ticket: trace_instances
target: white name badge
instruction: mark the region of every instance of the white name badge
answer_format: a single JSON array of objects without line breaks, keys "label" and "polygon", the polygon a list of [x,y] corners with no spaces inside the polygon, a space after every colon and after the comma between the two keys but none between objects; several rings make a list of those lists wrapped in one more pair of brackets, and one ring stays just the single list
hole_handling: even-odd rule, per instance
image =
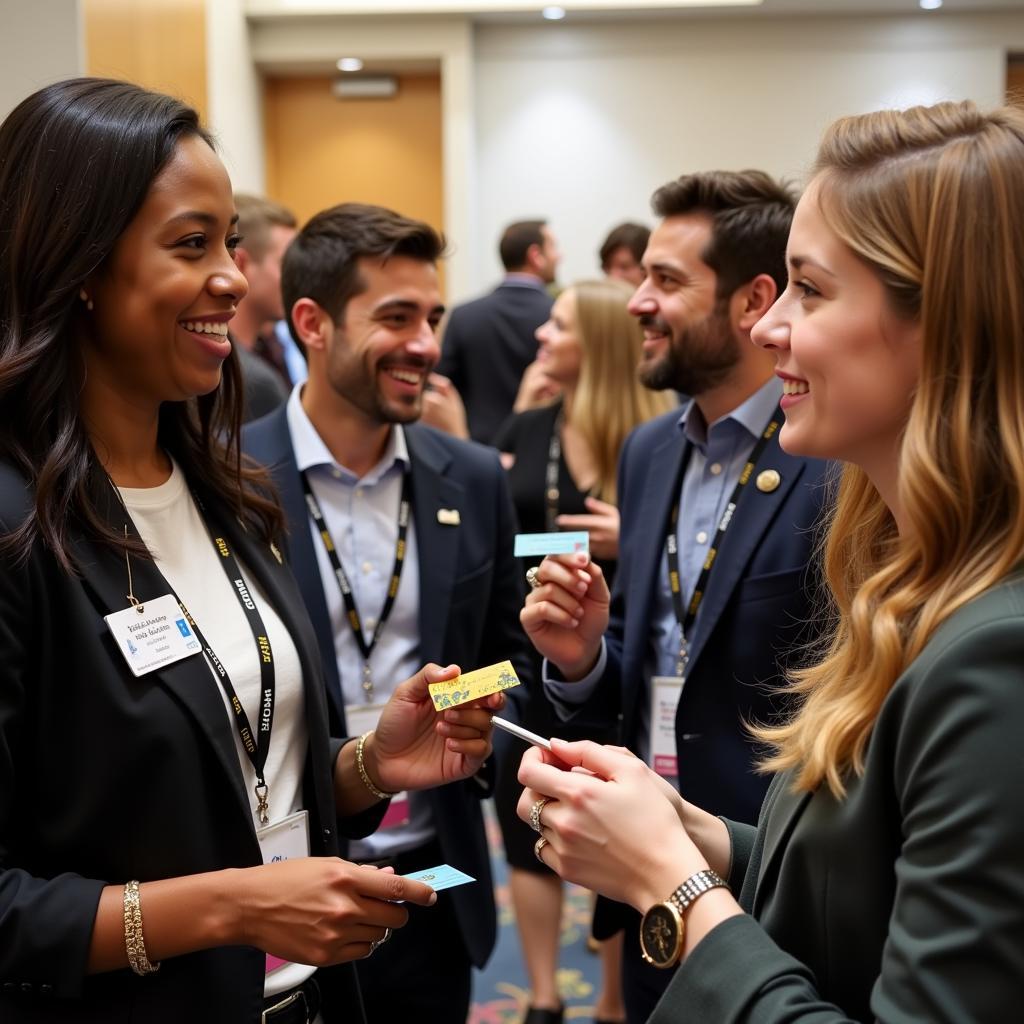
[{"label": "white name badge", "polygon": [[[376,728],[385,704],[373,704],[371,705],[347,705],[345,710],[346,721],[350,734],[359,736]],[[393,797],[379,827],[381,829],[389,829],[409,824],[409,792],[403,791]]]},{"label": "white name badge", "polygon": [[310,853],[308,814],[307,810],[300,810],[277,822],[272,823],[258,830],[256,834],[259,843],[264,864],[276,863],[292,859],[309,857]]},{"label": "white name badge", "polygon": [[201,652],[201,645],[191,628],[174,595],[166,595],[103,617],[132,673],[137,677]]},{"label": "white name badge", "polygon": [[[259,829],[256,834],[260,846],[263,863],[267,864],[308,857],[310,853],[308,815],[307,810],[300,810],[279,821]],[[265,954],[265,973],[269,973],[289,964],[288,961],[270,954]]]},{"label": "white name badge", "polygon": [[676,740],[676,714],[684,683],[681,677],[654,676],[651,680],[650,751],[650,766],[657,774],[674,780],[678,778],[678,750]]}]

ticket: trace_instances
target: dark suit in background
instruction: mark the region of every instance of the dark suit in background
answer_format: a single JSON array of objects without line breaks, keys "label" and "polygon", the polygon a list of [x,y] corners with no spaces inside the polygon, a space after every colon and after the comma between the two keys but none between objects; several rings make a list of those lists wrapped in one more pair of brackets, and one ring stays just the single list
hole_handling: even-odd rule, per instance
[{"label": "dark suit in background", "polygon": [[[422,662],[457,663],[466,671],[511,658],[525,684],[529,673],[525,641],[517,619],[523,593],[513,553],[514,515],[503,470],[494,452],[423,426],[404,426],[412,469],[412,512],[419,563],[419,639]],[[496,919],[489,859],[480,802],[490,791],[490,784],[479,777],[427,791],[439,849],[430,854],[472,875],[477,881],[440,894],[438,906],[413,914],[408,925],[359,969],[384,973],[380,978],[366,974],[368,1018],[374,1024],[373,993],[383,983],[389,990],[389,1005],[431,1007],[430,1020],[449,1020],[464,995],[432,966],[442,961],[450,965],[466,964],[464,998],[468,1006],[469,962],[481,968],[489,958],[496,939]],[[332,629],[287,418],[286,406],[261,421],[247,426],[243,434],[244,451],[271,469],[290,525],[290,561],[314,626],[323,662],[332,727],[345,728],[345,709]],[[452,930],[444,932],[441,912],[452,912]],[[436,865],[399,862],[402,872]],[[325,585],[337,586],[333,576]]]},{"label": "dark suit in background", "polygon": [[286,401],[289,393],[277,372],[260,357],[234,341],[241,370],[244,390],[243,422],[249,422],[263,417]]},{"label": "dark suit in background", "polygon": [[656,1024],[704,1021],[726,1024],[810,1021],[820,1024],[878,1021],[888,1024],[1020,1021],[1024,999],[1024,792],[1020,784],[1024,727],[1024,582],[1019,578],[984,593],[945,622],[892,688],[872,729],[863,777],[847,776],[847,796],[838,802],[824,785],[812,794],[793,794],[788,773],[774,779],[756,829],[729,823],[733,854],[730,883],[747,915],[728,919],[708,934],[679,969],[650,1022]]},{"label": "dark suit in background", "polygon": [[[680,791],[687,800],[741,821],[755,822],[769,779],[755,773],[756,751],[743,721],[769,721],[781,711],[779,696],[787,650],[811,638],[807,623],[814,618],[815,577],[809,566],[816,537],[815,528],[827,490],[824,479],[828,463],[788,455],[779,447],[777,433],[760,456],[755,473],[775,469],[781,481],[773,491],[761,491],[752,480],[743,490],[731,524],[719,551],[690,643],[688,668],[675,719]],[[634,430],[623,448],[618,479],[622,528],[619,560],[605,640],[607,666],[590,700],[576,708],[569,720],[596,728],[621,720],[621,743],[636,751],[640,744],[642,702],[651,700],[647,677],[656,591],[665,572],[665,539],[671,506],[678,496],[678,483],[692,447],[679,430],[680,412],[673,411]],[[600,900],[595,918],[594,933],[601,939],[625,926],[624,975],[629,1019],[646,1019],[673,973],[647,966],[641,959],[638,942],[639,916],[623,905]]]},{"label": "dark suit in background", "polygon": [[[70,576],[38,540],[21,564],[5,558],[0,574],[0,1019],[5,1024],[142,1021],[169,1024],[188,1020],[238,1024],[258,1022],[263,1005],[265,954],[250,946],[222,947],[166,959],[159,972],[141,979],[126,969],[87,977],[85,964],[102,887],[138,878],[141,882],[263,863],[230,720],[206,659],[196,655],[135,678],[101,617],[127,608],[125,556],[90,541],[74,525],[70,536],[82,575]],[[365,835],[380,823],[379,806],[343,822],[336,818],[332,772],[341,741],[330,741],[319,651],[291,571],[224,509],[219,522],[233,549],[287,627],[301,662],[309,745],[304,784],[313,855],[337,856],[339,827],[352,837]],[[19,473],[0,462],[0,528],[6,533],[29,513],[29,491]],[[132,558],[133,590],[144,598],[170,593],[170,587],[152,560]],[[334,973],[346,992],[326,1021],[362,1021],[354,971],[347,964]],[[94,495],[110,526],[120,529],[125,514],[104,477]],[[204,493],[206,506],[217,510],[221,503]]]},{"label": "dark suit in background", "polygon": [[444,329],[442,355],[436,371],[449,378],[458,390],[465,405],[470,436],[481,443],[490,444],[497,430],[511,413],[522,375],[537,353],[536,329],[548,319],[553,301],[541,280],[530,275],[514,275],[487,295],[452,309]]}]

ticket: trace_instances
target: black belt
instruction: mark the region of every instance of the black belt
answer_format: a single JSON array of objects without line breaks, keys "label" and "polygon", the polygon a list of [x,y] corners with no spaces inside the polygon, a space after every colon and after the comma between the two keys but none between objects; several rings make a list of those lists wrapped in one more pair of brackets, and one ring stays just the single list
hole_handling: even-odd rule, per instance
[{"label": "black belt", "polygon": [[320,1010],[321,1002],[320,990],[314,976],[310,976],[302,985],[266,998],[260,1020],[260,1024],[312,1024]]}]

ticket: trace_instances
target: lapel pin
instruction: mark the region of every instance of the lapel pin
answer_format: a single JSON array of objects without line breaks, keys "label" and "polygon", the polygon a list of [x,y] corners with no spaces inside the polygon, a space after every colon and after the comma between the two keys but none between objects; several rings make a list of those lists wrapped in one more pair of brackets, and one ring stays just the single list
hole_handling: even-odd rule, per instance
[{"label": "lapel pin", "polygon": [[769,493],[773,492],[780,486],[781,480],[780,474],[775,469],[769,469],[759,473],[756,478],[756,486],[758,490],[764,493]]},{"label": "lapel pin", "polygon": [[459,509],[452,509],[440,508],[437,513],[437,520],[440,525],[457,526],[461,524]]},{"label": "lapel pin", "polygon": [[270,550],[273,555],[279,564],[283,564],[282,556],[279,550],[275,544],[272,541],[270,544]]}]

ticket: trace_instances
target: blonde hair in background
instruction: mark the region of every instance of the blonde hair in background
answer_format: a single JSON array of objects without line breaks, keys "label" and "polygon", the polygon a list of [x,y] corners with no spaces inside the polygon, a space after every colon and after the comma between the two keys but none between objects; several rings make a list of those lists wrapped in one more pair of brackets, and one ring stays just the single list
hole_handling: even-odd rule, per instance
[{"label": "blonde hair in background", "polygon": [[894,311],[921,322],[923,368],[900,449],[900,500],[907,526],[902,537],[874,486],[858,467],[845,467],[824,550],[824,572],[833,596],[836,625],[820,663],[794,674],[801,709],[788,724],[754,731],[775,750],[762,766],[766,771],[793,770],[796,788],[810,791],[824,782],[837,797],[845,793],[844,777],[861,772],[870,731],[894,682],[951,614],[1010,575],[1024,558],[1024,111],[1003,108],[984,115],[970,101],[868,114],[839,120],[827,132],[816,165],[822,215],[842,240],[881,277]]},{"label": "blonde hair in background", "polygon": [[575,300],[576,324],[582,351],[581,367],[573,404],[572,423],[586,442],[595,462],[597,477],[591,490],[594,496],[611,503],[616,502],[616,479],[619,454],[627,435],[638,425],[674,407],[679,402],[673,392],[654,392],[642,386],[637,378],[637,367],[640,361],[643,335],[638,320],[628,312],[627,305],[634,291],[631,286],[615,280],[585,280],[569,287]]}]

